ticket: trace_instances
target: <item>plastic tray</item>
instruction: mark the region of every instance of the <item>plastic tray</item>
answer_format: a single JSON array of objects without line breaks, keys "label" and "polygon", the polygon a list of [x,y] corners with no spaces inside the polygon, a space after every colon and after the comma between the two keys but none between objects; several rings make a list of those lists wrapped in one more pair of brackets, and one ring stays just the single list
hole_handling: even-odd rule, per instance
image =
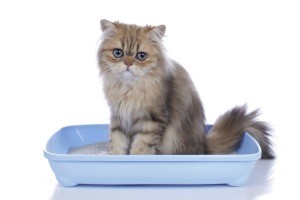
[{"label": "plastic tray", "polygon": [[103,125],[84,125],[64,127],[56,133],[50,138],[44,151],[44,155],[49,161],[51,167],[59,183],[64,186],[74,186],[80,184],[120,185],[153,184],[166,184],[170,185],[177,184],[181,185],[190,184],[227,184],[231,186],[240,186],[247,180],[256,162],[261,156],[261,150],[257,142],[249,134],[245,133],[239,149],[236,150],[236,154],[228,155],[93,155],[67,154],[70,148],[82,146],[104,141],[109,141],[109,125],[105,124]]}]

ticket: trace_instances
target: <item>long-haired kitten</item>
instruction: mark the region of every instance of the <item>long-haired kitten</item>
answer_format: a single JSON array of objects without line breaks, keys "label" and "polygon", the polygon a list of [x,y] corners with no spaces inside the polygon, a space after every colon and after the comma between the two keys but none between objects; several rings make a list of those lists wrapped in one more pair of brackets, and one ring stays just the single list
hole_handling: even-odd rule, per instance
[{"label": "long-haired kitten", "polygon": [[192,81],[187,72],[182,66],[167,56],[162,43],[166,28],[164,25],[156,26],[141,26],[101,20],[102,38],[98,53],[99,64],[104,86],[104,90],[111,112],[110,135],[110,154],[225,154],[230,153],[237,148],[245,131],[251,134],[258,142],[262,149],[262,158],[273,158],[274,156],[269,137],[269,127],[264,123],[256,120],[258,110],[248,113],[246,106],[235,107],[221,116],[207,134],[205,134],[205,117],[202,103]]}]

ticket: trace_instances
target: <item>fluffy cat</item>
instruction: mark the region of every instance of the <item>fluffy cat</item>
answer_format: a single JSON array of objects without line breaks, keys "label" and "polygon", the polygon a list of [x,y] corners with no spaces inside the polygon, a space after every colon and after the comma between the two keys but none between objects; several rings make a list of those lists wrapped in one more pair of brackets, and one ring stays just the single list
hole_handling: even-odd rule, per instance
[{"label": "fluffy cat", "polygon": [[171,60],[166,54],[162,42],[166,29],[165,25],[155,26],[139,26],[101,20],[102,40],[98,52],[98,56],[100,71],[103,81],[105,95],[111,111],[110,136],[111,137],[109,154],[225,154],[230,153],[238,147],[244,131],[249,132],[258,142],[262,149],[262,158],[268,159],[274,157],[269,136],[269,129],[265,122],[256,121],[258,110],[248,113],[246,106],[235,107],[221,116],[210,130],[208,135],[205,134],[205,117],[202,103],[191,79],[185,69],[175,61]]}]

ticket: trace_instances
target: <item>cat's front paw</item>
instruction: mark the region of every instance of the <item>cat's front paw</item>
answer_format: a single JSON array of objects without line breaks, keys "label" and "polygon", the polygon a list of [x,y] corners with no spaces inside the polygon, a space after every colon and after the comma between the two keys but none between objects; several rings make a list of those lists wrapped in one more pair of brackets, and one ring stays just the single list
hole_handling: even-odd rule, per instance
[{"label": "cat's front paw", "polygon": [[152,155],[156,154],[156,146],[159,141],[160,137],[158,135],[148,134],[139,134],[135,136],[133,141],[131,145],[130,151],[129,153],[133,155]]},{"label": "cat's front paw", "polygon": [[152,147],[141,145],[137,147],[135,147],[130,149],[130,154],[133,155],[153,155],[157,152],[156,151],[154,146]]},{"label": "cat's front paw", "polygon": [[128,154],[129,144],[129,140],[127,136],[125,134],[118,130],[114,131],[113,130],[110,134],[111,139],[110,143],[109,152],[107,152],[111,155],[124,155]]}]

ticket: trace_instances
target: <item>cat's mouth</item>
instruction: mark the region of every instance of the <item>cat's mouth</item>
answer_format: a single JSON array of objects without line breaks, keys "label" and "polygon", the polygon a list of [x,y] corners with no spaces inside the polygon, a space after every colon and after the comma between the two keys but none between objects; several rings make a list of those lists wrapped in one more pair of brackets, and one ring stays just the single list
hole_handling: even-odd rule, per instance
[{"label": "cat's mouth", "polygon": [[128,80],[132,81],[139,78],[143,75],[141,70],[136,69],[136,67],[134,66],[130,66],[132,67],[128,67],[121,69],[123,70],[119,72],[121,73],[119,74],[121,78],[123,78],[128,81]]},{"label": "cat's mouth", "polygon": [[129,70],[131,69],[127,67],[127,69],[122,72],[124,73],[128,73],[133,74],[131,70]]},{"label": "cat's mouth", "polygon": [[121,76],[122,76],[127,79],[135,77],[134,73],[129,69],[124,70],[121,74]]},{"label": "cat's mouth", "polygon": [[133,75],[133,74],[130,70],[126,70],[122,73],[125,74],[129,74]]}]

